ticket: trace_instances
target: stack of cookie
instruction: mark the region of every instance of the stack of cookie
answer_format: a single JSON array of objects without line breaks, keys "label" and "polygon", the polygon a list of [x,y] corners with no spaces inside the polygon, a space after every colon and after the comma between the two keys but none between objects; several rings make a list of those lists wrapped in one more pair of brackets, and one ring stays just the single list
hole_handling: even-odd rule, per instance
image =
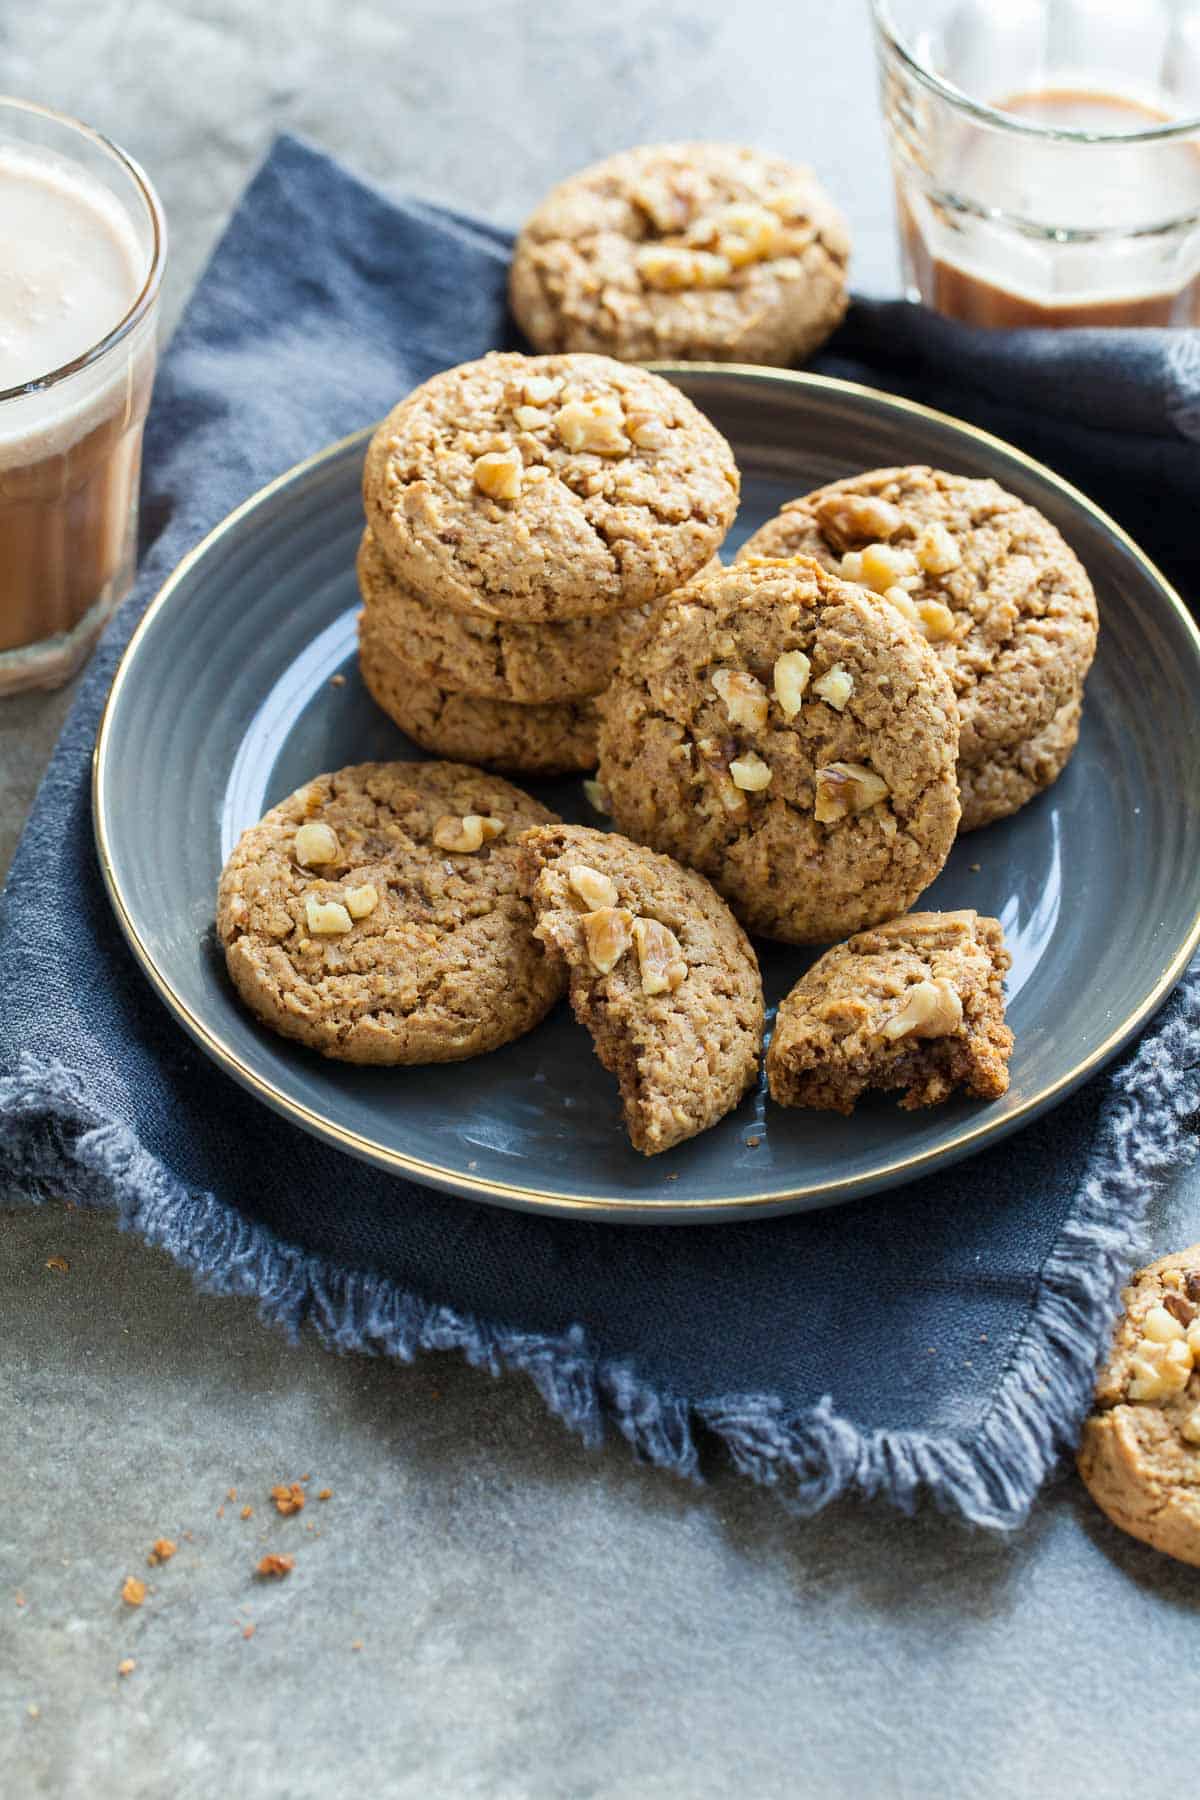
[{"label": "stack of cookie", "polygon": [[359,552],[361,670],[369,692],[409,737],[436,755],[508,771],[547,776],[595,767],[599,695],[655,605],[699,571],[716,553],[736,513],[740,480],[729,445],[678,389],[652,373],[596,355],[526,356],[497,353],[435,376],[398,405],[375,433],[364,469],[365,534]]},{"label": "stack of cookie", "polygon": [[742,558],[808,555],[845,579],[875,591],[900,610],[931,644],[955,691],[960,721],[958,768],[963,833],[1013,814],[1059,777],[1078,739],[1084,682],[1095,652],[1098,622],[1095,593],[1079,560],[1047,518],[993,481],[913,466],[872,471],[830,484],[790,503],[751,538],[741,552]]}]

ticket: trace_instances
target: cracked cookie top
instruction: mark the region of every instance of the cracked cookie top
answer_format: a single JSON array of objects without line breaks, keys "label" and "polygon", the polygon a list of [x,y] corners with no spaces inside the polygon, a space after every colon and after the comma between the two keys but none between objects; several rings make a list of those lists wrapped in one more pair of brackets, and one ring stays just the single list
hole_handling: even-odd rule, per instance
[{"label": "cracked cookie top", "polygon": [[616,828],[705,872],[749,929],[790,942],[828,942],[904,912],[938,873],[954,839],[959,813],[955,774],[958,728],[954,694],[932,648],[906,620],[807,558],[742,563],[695,581],[660,610],[626,655],[603,704],[599,772]]},{"label": "cracked cookie top", "polygon": [[541,350],[603,351],[627,360],[678,358],[787,364],[812,353],[837,324],[846,308],[849,241],[845,223],[809,169],[744,146],[714,143],[679,143],[632,148],[586,169],[556,186],[526,222],[517,241],[510,278],[512,311],[531,342]]},{"label": "cracked cookie top", "polygon": [[533,1027],[560,995],[564,982],[533,940],[533,913],[517,884],[517,840],[524,830],[554,821],[555,816],[516,787],[461,763],[362,764],[313,778],[243,833],[219,879],[217,927],[233,983],[249,1008],[272,1029],[334,1058],[358,1063],[409,1064],[458,1060],[495,1048]]},{"label": "cracked cookie top", "polygon": [[1049,519],[989,478],[969,478],[922,466],[873,470],[835,482],[790,503],[747,542],[742,556],[808,555],[898,607],[928,639],[953,684],[961,716],[960,756],[965,767],[985,763],[996,752],[1025,742],[1047,726],[1058,711],[1078,694],[1095,652],[1098,618],[1094,589],[1078,559]]},{"label": "cracked cookie top", "polygon": [[602,614],[653,602],[688,580],[716,553],[736,513],[740,480],[729,444],[680,391],[657,375],[599,356],[494,354],[436,375],[398,404],[375,433],[367,454],[363,487],[368,523],[396,575],[436,603],[513,620],[550,621]]}]

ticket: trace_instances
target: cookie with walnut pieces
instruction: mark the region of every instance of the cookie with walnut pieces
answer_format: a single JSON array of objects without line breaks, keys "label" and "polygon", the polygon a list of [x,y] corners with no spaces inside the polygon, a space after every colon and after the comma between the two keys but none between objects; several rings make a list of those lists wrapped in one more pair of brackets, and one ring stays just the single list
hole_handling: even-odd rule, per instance
[{"label": "cookie with walnut pieces", "polygon": [[743,146],[714,143],[682,143],[632,148],[584,170],[556,186],[528,219],[517,240],[509,281],[513,315],[532,344],[542,351],[602,351],[624,360],[691,359],[785,365],[811,355],[834,329],[846,309],[849,239],[846,224],[809,169]]},{"label": "cookie with walnut pieces", "polygon": [[403,667],[410,682],[423,675],[438,687],[498,701],[528,705],[546,705],[592,697],[606,689],[625,645],[635,638],[648,620],[649,608],[644,607],[593,618],[570,619],[557,624],[530,624],[479,613],[463,613],[430,601],[397,579],[369,531],[363,535],[357,559],[359,585],[380,655]]},{"label": "cookie with walnut pieces", "polygon": [[367,692],[408,737],[435,756],[516,773],[542,776],[589,771],[596,766],[599,714],[595,699],[528,705],[476,696],[439,685],[399,653],[385,624],[368,608],[359,618],[359,667]]},{"label": "cookie with walnut pieces", "polygon": [[790,503],[755,533],[740,553],[745,557],[805,555],[895,604],[927,638],[953,685],[961,717],[960,758],[964,766],[985,765],[997,752],[1030,742],[1070,702],[1078,699],[1097,646],[1098,614],[1094,590],[1078,558],[1049,519],[989,478],[964,477],[920,465],[871,471],[829,484]]},{"label": "cookie with walnut pieces", "polygon": [[1123,1293],[1124,1312],[1117,1324],[1110,1354],[1098,1378],[1093,1412],[1085,1423],[1078,1452],[1079,1473],[1093,1499],[1118,1528],[1181,1561],[1200,1566],[1200,1248],[1200,1244],[1165,1256],[1137,1273]]},{"label": "cookie with walnut pieces", "polygon": [[832,941],[903,912],[938,874],[953,842],[960,812],[955,776],[958,730],[954,692],[932,648],[906,620],[808,558],[740,563],[694,582],[661,609],[627,653],[602,705],[599,776],[616,828],[706,873],[749,930],[796,943]]},{"label": "cookie with walnut pieces", "polygon": [[495,353],[436,375],[399,403],[374,434],[365,462],[363,490],[368,524],[397,577],[433,604],[507,619],[548,622],[605,614],[652,603],[689,579],[715,555],[736,513],[740,480],[728,442],[678,389],[656,374],[600,356],[525,357],[517,353]]},{"label": "cookie with walnut pieces", "polygon": [[527,832],[521,843],[521,882],[538,915],[535,933],[555,965],[569,972],[571,1004],[578,1020],[591,1032],[600,1063],[617,1077],[627,1130],[634,1148],[648,1155],[659,1153],[712,1126],[741,1101],[758,1071],[764,1022],[762,983],[753,949],[732,914],[703,877],[616,834],[560,824]]},{"label": "cookie with walnut pieces", "polygon": [[413,1064],[461,1060],[507,1043],[536,1025],[563,992],[563,976],[543,955],[533,936],[533,912],[517,881],[518,838],[525,830],[552,822],[555,815],[507,782],[461,764],[396,762],[358,765],[312,779],[243,833],[219,880],[216,927],[233,984],[250,1011],[275,1031],[335,1059],[364,1064]]},{"label": "cookie with walnut pieces", "polygon": [[937,1104],[959,1090],[974,1098],[993,1099],[1007,1091],[1012,1034],[1004,1019],[1004,977],[1011,963],[999,921],[968,911],[912,913],[859,934],[823,954],[781,1003],[766,1063],[771,1095],[780,1104],[850,1113],[866,1090],[903,1091],[900,1106],[910,1110]]}]

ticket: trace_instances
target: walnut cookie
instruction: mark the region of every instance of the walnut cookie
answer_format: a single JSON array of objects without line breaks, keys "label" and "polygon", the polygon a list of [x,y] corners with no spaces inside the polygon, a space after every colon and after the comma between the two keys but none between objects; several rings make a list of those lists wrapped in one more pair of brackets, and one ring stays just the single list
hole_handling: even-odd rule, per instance
[{"label": "walnut cookie", "polygon": [[808,554],[842,576],[887,596],[926,635],[953,684],[960,712],[960,759],[965,767],[986,764],[995,753],[1032,740],[1068,702],[1078,698],[1095,652],[1098,619],[1095,594],[1079,559],[1044,515],[989,479],[964,477],[923,466],[877,470],[845,478],[790,503],[748,541],[742,556]]},{"label": "walnut cookie", "polygon": [[1117,1325],[1111,1352],[1097,1380],[1094,1411],[1085,1423],[1078,1453],[1078,1470],[1092,1498],[1119,1529],[1184,1562],[1200,1566],[1200,1244],[1164,1257],[1138,1272],[1123,1293],[1124,1313]]},{"label": "walnut cookie", "polygon": [[591,1032],[600,1063],[617,1077],[627,1130],[635,1148],[647,1155],[659,1153],[713,1125],[739,1102],[757,1075],[765,1022],[762,986],[754,951],[731,913],[704,877],[613,833],[572,826],[549,826],[526,833],[521,846],[521,882],[537,913],[536,936],[545,944],[550,960],[569,971],[571,1004],[578,1020]]},{"label": "walnut cookie", "polygon": [[993,1099],[1007,1092],[1012,1033],[1004,1021],[1004,976],[1011,964],[999,921],[968,911],[912,913],[859,934],[821,955],[781,1003],[766,1062],[771,1095],[778,1104],[851,1113],[865,1090],[904,1090],[899,1105],[908,1110],[938,1104],[959,1088],[974,1098]]},{"label": "walnut cookie", "polygon": [[394,639],[368,608],[359,616],[359,668],[369,694],[408,737],[435,756],[512,772],[541,776],[585,772],[596,767],[599,715],[595,699],[539,705],[526,705],[475,696],[444,687],[423,676],[395,647]]},{"label": "walnut cookie", "polygon": [[633,148],[586,169],[556,186],[530,217],[518,237],[510,277],[511,309],[530,342],[539,350],[602,351],[626,360],[701,359],[786,365],[811,354],[838,324],[846,308],[849,239],[845,223],[809,170],[746,147],[725,144],[682,143]]},{"label": "walnut cookie", "polygon": [[996,751],[984,764],[958,767],[961,811],[960,836],[1012,815],[1056,781],[1072,755],[1078,739],[1082,712],[1082,695],[1068,702],[1035,737],[1010,749]]},{"label": "walnut cookie", "polygon": [[312,779],[242,835],[220,878],[216,924],[231,978],[245,1004],[269,1027],[332,1058],[363,1064],[411,1064],[460,1060],[503,1045],[536,1025],[563,992],[563,978],[533,940],[533,914],[517,883],[517,839],[524,830],[552,822],[555,816],[512,785],[469,767],[448,763],[361,764]]},{"label": "walnut cookie", "polygon": [[375,432],[365,461],[363,491],[368,524],[397,577],[432,603],[519,621],[548,622],[605,614],[652,603],[691,578],[716,553],[737,511],[739,477],[729,444],[677,388],[653,373],[598,356],[525,357],[516,353],[496,353],[436,375],[399,403]]},{"label": "walnut cookie", "polygon": [[357,559],[359,585],[381,658],[388,652],[395,663],[404,665],[410,681],[419,673],[441,688],[508,703],[546,705],[592,697],[607,687],[625,644],[633,639],[648,621],[649,607],[537,626],[478,613],[465,614],[429,601],[396,578],[369,530],[363,536]]},{"label": "walnut cookie", "polygon": [[830,942],[904,911],[939,872],[953,841],[959,817],[956,783],[957,717],[952,688],[930,645],[903,618],[807,558],[742,563],[694,582],[660,611],[627,653],[603,704],[599,774],[616,828],[705,872],[750,930],[792,942]]}]

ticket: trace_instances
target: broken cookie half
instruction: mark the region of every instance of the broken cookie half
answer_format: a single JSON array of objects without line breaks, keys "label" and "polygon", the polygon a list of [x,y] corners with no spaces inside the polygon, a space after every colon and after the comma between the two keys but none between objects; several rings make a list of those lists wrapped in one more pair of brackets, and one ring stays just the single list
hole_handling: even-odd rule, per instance
[{"label": "broken cookie half", "polygon": [[520,840],[519,880],[536,913],[535,935],[554,961],[567,967],[573,1013],[592,1035],[599,1060],[618,1080],[626,1127],[634,1147],[648,1156],[666,1150],[711,1126],[738,1104],[758,1073],[764,1022],[762,983],[754,951],[729,909],[703,876],[616,834],[566,825],[530,830]]},{"label": "broken cookie half", "polygon": [[942,1102],[957,1090],[976,1098],[995,1099],[1007,1091],[1012,1034],[1004,1019],[1004,977],[1011,963],[999,921],[967,911],[911,913],[854,936],[824,953],[782,1002],[766,1062],[771,1095],[780,1104],[850,1113],[866,1090],[902,1090],[901,1105],[910,1110]]}]

